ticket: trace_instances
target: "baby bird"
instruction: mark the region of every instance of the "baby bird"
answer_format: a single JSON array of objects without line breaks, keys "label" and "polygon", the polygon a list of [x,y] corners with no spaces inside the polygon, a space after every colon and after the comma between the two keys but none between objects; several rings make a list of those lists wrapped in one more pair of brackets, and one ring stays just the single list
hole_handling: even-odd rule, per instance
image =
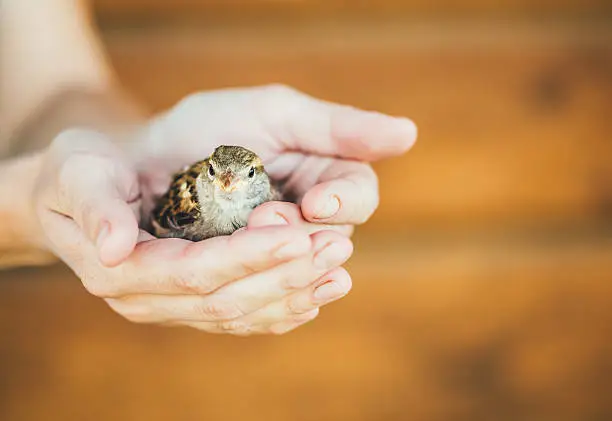
[{"label": "baby bird", "polygon": [[155,235],[164,238],[172,237],[198,241],[216,236],[227,235],[242,227],[246,226],[249,215],[254,208],[264,202],[281,199],[281,194],[273,185],[260,159],[254,152],[239,146],[218,146],[208,159],[197,162],[175,175],[169,189],[158,201],[152,215],[152,224]]}]

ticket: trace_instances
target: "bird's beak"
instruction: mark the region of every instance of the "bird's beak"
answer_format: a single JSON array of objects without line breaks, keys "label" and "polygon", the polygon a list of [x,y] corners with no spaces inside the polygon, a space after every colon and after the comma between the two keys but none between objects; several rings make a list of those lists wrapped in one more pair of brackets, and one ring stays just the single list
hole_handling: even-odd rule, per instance
[{"label": "bird's beak", "polygon": [[232,172],[227,172],[222,174],[218,178],[218,185],[221,190],[229,193],[234,192],[237,188],[236,178]]}]

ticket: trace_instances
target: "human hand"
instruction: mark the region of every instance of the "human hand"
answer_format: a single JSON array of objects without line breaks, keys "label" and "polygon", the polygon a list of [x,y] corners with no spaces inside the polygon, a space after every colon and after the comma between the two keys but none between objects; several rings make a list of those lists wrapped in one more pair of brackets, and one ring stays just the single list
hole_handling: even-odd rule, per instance
[{"label": "human hand", "polygon": [[[360,110],[315,99],[285,86],[274,85],[243,89],[231,89],[200,93],[189,96],[169,111],[153,121],[142,134],[139,141],[130,145],[131,153],[139,163],[144,190],[152,192],[144,198],[163,194],[168,184],[170,175],[182,166],[207,156],[220,144],[238,144],[253,150],[261,157],[272,178],[283,181],[296,198],[305,221],[317,224],[311,230],[322,229],[321,224],[332,226],[345,233],[350,233],[353,225],[365,222],[378,206],[378,187],[377,178],[368,162],[401,154],[410,148],[416,139],[416,126],[409,120]],[[283,214],[277,204],[265,206],[266,214],[259,212],[254,216],[261,222]],[[145,200],[145,208],[149,210],[152,205]]]},{"label": "human hand", "polygon": [[[319,307],[346,295],[351,286],[350,276],[341,266],[352,253],[352,244],[344,235],[328,230],[309,233],[294,219],[272,223],[264,218],[266,208],[254,213],[249,227],[230,236],[218,237],[196,243],[178,239],[156,239],[139,228],[138,220],[143,195],[138,175],[119,150],[104,135],[86,130],[73,130],[63,133],[55,140],[46,153],[34,192],[33,201],[40,225],[47,238],[49,247],[73,269],[89,292],[104,299],[112,308],[127,319],[137,322],[192,326],[208,332],[244,335],[255,333],[284,333],[316,317]],[[279,204],[291,219],[300,213],[294,204]]]}]

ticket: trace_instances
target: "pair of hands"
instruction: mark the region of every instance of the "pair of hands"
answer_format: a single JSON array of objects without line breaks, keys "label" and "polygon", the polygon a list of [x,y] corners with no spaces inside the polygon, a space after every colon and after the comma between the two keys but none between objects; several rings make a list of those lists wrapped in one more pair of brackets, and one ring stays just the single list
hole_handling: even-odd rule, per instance
[{"label": "pair of hands", "polygon": [[[256,333],[284,333],[315,318],[320,307],[344,296],[351,288],[351,277],[341,265],[353,254],[350,238],[354,225],[367,221],[378,205],[377,177],[367,162],[404,153],[416,140],[416,128],[411,121],[317,100],[287,87],[276,85],[244,89],[232,89],[192,95],[142,128],[125,144],[88,130],[68,130],[57,137],[47,151],[34,193],[36,213],[50,249],[72,268],[89,292],[104,299],[112,309],[133,322],[191,326],[208,332],[244,335]],[[179,239],[157,239],[139,228],[157,196],[165,191],[173,172],[183,166],[209,155],[218,144],[240,144],[258,153],[272,178],[285,181],[301,205],[274,201],[255,208],[246,228],[232,234],[195,243]]]}]

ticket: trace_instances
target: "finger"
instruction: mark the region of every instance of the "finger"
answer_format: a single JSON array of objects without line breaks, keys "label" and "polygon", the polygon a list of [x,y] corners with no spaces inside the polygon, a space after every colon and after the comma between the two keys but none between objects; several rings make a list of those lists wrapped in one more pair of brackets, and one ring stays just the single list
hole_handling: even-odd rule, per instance
[{"label": "finger", "polygon": [[335,160],[320,176],[319,183],[305,192],[301,202],[301,209],[305,220],[318,223],[335,224],[361,224],[367,221],[378,207],[379,199],[377,176],[369,165],[353,161]]},{"label": "finger", "polygon": [[238,320],[234,320],[223,322],[171,322],[166,324],[173,326],[188,326],[208,333],[221,334],[229,334],[237,336],[245,336],[269,334],[281,335],[289,332],[315,319],[319,313],[319,309],[317,308],[309,312],[293,316],[289,319],[275,324],[271,326],[253,325]]},{"label": "finger", "polygon": [[230,236],[222,236],[195,243],[179,239],[157,239],[139,243],[133,253],[120,269],[119,282],[110,288],[110,292],[115,296],[139,294],[176,295],[197,295],[208,294],[225,285],[245,277],[274,267],[280,264],[310,254],[312,245],[311,240],[307,233],[302,230],[287,226],[254,228],[239,231]]},{"label": "finger", "polygon": [[261,309],[246,316],[239,318],[238,321],[251,325],[273,325],[279,323],[290,321],[296,316],[310,312],[320,307],[342,298],[349,292],[352,286],[351,277],[345,269],[340,267],[333,270],[322,277],[314,284],[310,287],[299,291],[278,301],[272,303]]},{"label": "finger", "polygon": [[257,207],[250,215],[247,226],[251,228],[275,225],[288,225],[301,228],[312,234],[316,232],[327,230],[335,231],[350,238],[354,230],[352,225],[338,225],[319,223],[311,223],[304,219],[299,206],[295,204],[287,202],[267,202]]},{"label": "finger", "polygon": [[[52,251],[58,255],[75,273],[79,278],[88,292],[99,297],[113,296],[117,290],[117,285],[121,285],[126,279],[119,272],[122,266],[111,268],[102,267],[102,263],[99,261],[96,247],[91,243],[82,230],[73,219],[63,215],[46,210],[41,213],[41,221],[48,229],[47,234]],[[139,236],[139,241],[146,241],[152,236],[141,229]],[[147,271],[146,267],[143,272],[146,277]]]},{"label": "finger", "polygon": [[57,255],[74,271],[77,276],[82,277],[87,261],[92,261],[99,265],[99,260],[97,251],[94,246],[85,236],[82,230],[77,225],[72,218],[66,216],[52,211],[46,208],[37,208],[38,215],[41,221],[41,225],[45,227],[45,235],[48,241],[48,244],[52,252]]},{"label": "finger", "polygon": [[50,205],[50,209],[73,218],[89,240],[96,245],[100,261],[105,265],[110,267],[115,266],[124,260],[134,249],[139,233],[138,220],[131,203],[138,199],[138,187],[136,178],[121,167],[121,164],[113,162],[107,158],[90,155],[78,154],[66,161],[58,178],[56,203]]},{"label": "finger", "polygon": [[252,275],[216,290],[214,294],[202,296],[194,295],[175,296],[151,295],[138,295],[106,300],[113,309],[131,319],[143,322],[163,322],[175,320],[186,321],[225,321],[239,318],[252,313],[273,302],[281,300],[285,297],[305,288],[312,290],[318,279],[326,273],[344,263],[353,251],[349,240],[335,233],[327,231],[313,235],[315,252],[302,259],[297,259],[263,272]]},{"label": "finger", "polygon": [[293,316],[291,320],[277,323],[269,327],[268,330],[271,333],[277,335],[284,335],[313,320],[319,315],[320,310],[317,308],[301,315]]},{"label": "finger", "polygon": [[[313,247],[313,252],[303,258],[293,260],[267,271],[250,276],[240,281],[226,286],[218,290],[215,299],[224,298],[238,306],[239,311],[228,318],[250,314],[264,307],[269,304],[280,300],[298,291],[312,286],[323,275],[345,263],[350,257],[353,251],[352,242],[347,238],[337,233],[330,231],[322,231],[312,235]],[[210,299],[214,299],[211,294]]]},{"label": "finger", "polygon": [[[46,224],[47,237],[57,247],[61,244],[66,245],[59,248],[65,251],[70,249],[76,252],[86,246],[83,240],[87,241],[87,246],[92,246],[96,248],[95,257],[103,264],[108,267],[112,267],[122,262],[134,248],[139,232],[137,219],[130,205],[119,199],[113,199],[108,195],[101,192],[99,197],[83,196],[76,206],[64,206],[57,209],[47,207],[39,211],[39,215],[43,221],[50,221]],[[75,186],[63,186],[67,194],[78,196]],[[59,228],[70,223],[70,231],[76,232],[70,235],[68,230]]]},{"label": "finger", "polygon": [[279,127],[273,134],[289,150],[298,150],[320,155],[335,156],[370,161],[401,154],[407,151],[416,141],[417,131],[415,124],[407,118],[390,116],[375,112],[365,111],[316,99],[288,87],[274,85],[265,88],[261,97],[263,100],[260,109],[272,128]]},{"label": "finger", "polygon": [[328,225],[359,224],[365,222],[377,208],[379,201],[377,176],[369,164],[357,161],[316,156],[304,156],[300,154],[292,153],[281,157],[273,162],[271,166],[277,178],[284,180],[284,189],[299,198],[304,221]]}]

